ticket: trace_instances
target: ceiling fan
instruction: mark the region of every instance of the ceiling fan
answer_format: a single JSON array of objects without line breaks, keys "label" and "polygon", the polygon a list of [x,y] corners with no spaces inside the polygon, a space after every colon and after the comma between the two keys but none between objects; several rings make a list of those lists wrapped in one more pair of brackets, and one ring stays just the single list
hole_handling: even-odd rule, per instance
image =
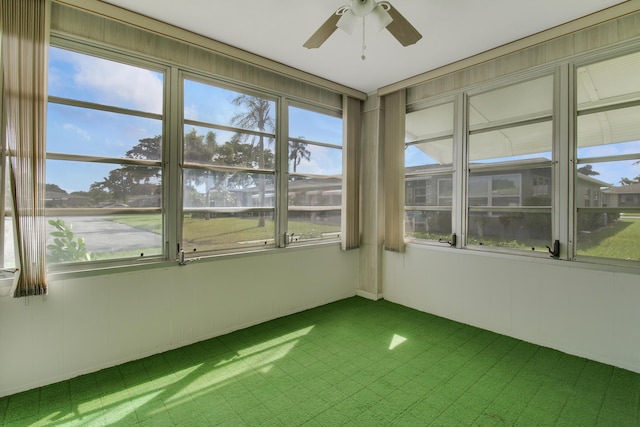
[{"label": "ceiling fan", "polygon": [[[386,28],[404,47],[414,44],[423,37],[388,1],[364,0],[352,0],[350,5],[344,5],[337,9],[302,46],[310,49],[320,47],[334,32],[338,27],[352,35],[360,17],[364,29],[365,17],[371,18],[372,23],[378,31]],[[364,59],[364,34],[363,30],[363,54],[362,59]]]}]

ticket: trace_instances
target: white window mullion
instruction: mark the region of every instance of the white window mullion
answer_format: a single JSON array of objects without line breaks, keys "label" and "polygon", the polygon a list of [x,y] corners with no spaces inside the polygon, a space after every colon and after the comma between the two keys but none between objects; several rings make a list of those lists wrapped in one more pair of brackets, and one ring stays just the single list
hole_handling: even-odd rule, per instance
[{"label": "white window mullion", "polygon": [[169,88],[166,88],[165,105],[166,116],[165,120],[163,144],[163,171],[166,175],[164,179],[164,214],[163,221],[165,236],[165,255],[168,260],[177,257],[178,243],[182,241],[182,174],[180,166],[182,159],[182,149],[183,95],[182,91],[183,85],[183,75],[176,67],[172,67],[169,72],[170,74],[167,79]]},{"label": "white window mullion", "polygon": [[467,203],[468,177],[467,154],[467,137],[468,131],[467,108],[467,96],[463,92],[456,95],[454,106],[453,157],[453,182],[452,186],[453,190],[452,205],[453,215],[452,233],[456,233],[457,237],[456,247],[462,247],[466,245],[467,227],[467,216],[468,208]]},{"label": "white window mullion", "polygon": [[553,174],[553,185],[552,240],[560,240],[560,259],[572,259],[574,255],[574,199],[575,161],[575,119],[574,70],[570,64],[563,64],[558,67],[556,74],[554,101],[554,116]]},{"label": "white window mullion", "polygon": [[275,181],[276,194],[275,199],[275,221],[276,247],[286,247],[289,242],[285,236],[288,232],[288,162],[288,129],[289,125],[288,114],[288,103],[284,98],[280,98],[277,103],[276,128],[276,136],[275,140],[276,148],[276,161],[275,168],[276,172]]}]

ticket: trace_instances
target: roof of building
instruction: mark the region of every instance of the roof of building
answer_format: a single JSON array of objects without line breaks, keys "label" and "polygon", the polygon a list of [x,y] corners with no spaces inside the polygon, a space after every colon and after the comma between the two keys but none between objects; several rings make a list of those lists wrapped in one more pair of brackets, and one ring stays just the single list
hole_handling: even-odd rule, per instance
[{"label": "roof of building", "polygon": [[640,183],[634,183],[634,184],[619,186],[611,187],[603,191],[608,194],[635,194],[640,193]]}]

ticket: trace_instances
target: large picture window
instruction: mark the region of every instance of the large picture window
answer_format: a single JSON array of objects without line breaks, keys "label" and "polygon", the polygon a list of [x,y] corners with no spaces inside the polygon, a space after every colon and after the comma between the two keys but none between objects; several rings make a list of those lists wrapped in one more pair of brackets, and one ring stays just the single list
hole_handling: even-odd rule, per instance
[{"label": "large picture window", "polygon": [[52,46],[49,52],[49,98],[47,115],[46,208],[49,231],[47,250],[47,263],[54,264],[118,259],[159,257],[163,255],[162,183],[163,172],[162,163],[164,74],[162,70],[133,65]]},{"label": "large picture window", "polygon": [[[141,260],[180,260],[221,253],[233,253],[280,247],[299,242],[339,241],[342,231],[342,113],[338,108],[292,101],[285,96],[222,81],[212,76],[154,63],[65,40],[58,40],[50,47],[46,176],[46,209],[48,224],[48,263],[72,271],[77,263],[100,262],[112,265],[137,263]],[[14,267],[10,205],[2,205],[3,268]]]},{"label": "large picture window", "polygon": [[[640,53],[621,48],[618,53],[604,52],[532,72],[429,99],[414,100],[407,108],[405,119],[405,226],[407,238],[415,242],[444,241],[449,233],[461,236],[453,246],[478,250],[528,253],[534,255],[607,264],[626,265],[640,260],[640,252],[636,237],[640,234],[640,59]],[[452,103],[438,102],[444,96],[454,98]],[[456,106],[463,99],[464,109]]]}]

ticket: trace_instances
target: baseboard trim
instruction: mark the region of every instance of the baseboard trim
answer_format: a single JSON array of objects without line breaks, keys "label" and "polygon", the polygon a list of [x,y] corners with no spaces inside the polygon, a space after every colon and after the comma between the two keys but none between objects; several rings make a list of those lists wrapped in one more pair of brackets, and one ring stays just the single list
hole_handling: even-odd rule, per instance
[{"label": "baseboard trim", "polygon": [[383,298],[383,295],[380,293],[378,294],[370,292],[363,290],[357,290],[356,295],[361,297],[375,301],[376,301]]}]

